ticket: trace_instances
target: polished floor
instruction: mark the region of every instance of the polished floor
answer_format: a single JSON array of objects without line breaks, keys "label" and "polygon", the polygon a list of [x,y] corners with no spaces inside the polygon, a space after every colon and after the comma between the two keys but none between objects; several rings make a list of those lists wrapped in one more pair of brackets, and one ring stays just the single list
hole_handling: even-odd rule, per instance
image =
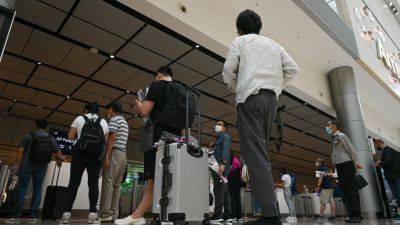
[{"label": "polished floor", "polygon": [[[287,223],[283,218],[282,223],[284,225],[290,225],[294,224],[303,225],[322,225],[320,224],[329,225],[336,225],[347,224],[342,220],[338,220],[334,222],[328,222],[327,220],[323,222],[322,221],[316,222],[315,220],[305,219],[298,219],[297,223]],[[392,220],[366,220],[359,224],[366,225],[385,225],[400,224],[400,222],[398,223],[393,223]],[[76,225],[80,225],[87,224],[85,221],[81,220],[76,220],[78,221],[73,221],[69,224]],[[52,222],[39,222],[38,225],[58,225],[58,223]],[[240,225],[243,223],[221,223],[219,224],[214,224],[217,225]],[[4,221],[0,219],[0,225],[5,225]],[[192,225],[199,225],[202,223],[189,223]],[[23,222],[20,224],[28,224]],[[165,225],[169,224],[171,223],[165,223]],[[151,224],[150,222],[147,224]]]}]

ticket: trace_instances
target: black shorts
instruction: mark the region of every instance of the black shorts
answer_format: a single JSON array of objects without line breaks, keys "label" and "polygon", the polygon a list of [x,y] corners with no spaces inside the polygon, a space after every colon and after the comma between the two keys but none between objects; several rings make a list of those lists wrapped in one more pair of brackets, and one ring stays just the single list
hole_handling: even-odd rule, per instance
[{"label": "black shorts", "polygon": [[144,179],[145,181],[150,180],[148,179],[154,180],[155,174],[156,154],[157,149],[155,148],[144,153]]}]

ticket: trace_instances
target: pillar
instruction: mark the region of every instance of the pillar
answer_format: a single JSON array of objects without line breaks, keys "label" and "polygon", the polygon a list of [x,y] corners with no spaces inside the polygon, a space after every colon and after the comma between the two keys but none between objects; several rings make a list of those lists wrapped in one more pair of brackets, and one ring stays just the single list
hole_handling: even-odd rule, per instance
[{"label": "pillar", "polygon": [[15,10],[16,6],[16,0],[0,0],[0,5],[7,8],[14,10]]},{"label": "pillar", "polygon": [[370,146],[364,122],[364,118],[360,101],[356,86],[353,68],[348,66],[344,66],[333,69],[329,74],[329,82],[334,105],[337,114],[337,118],[341,124],[341,131],[346,134],[347,134],[355,148],[358,160],[362,165],[363,169],[358,171],[359,174],[363,175],[370,185],[361,190],[362,206],[363,211],[375,215],[376,212],[382,212],[383,208],[377,176]]}]

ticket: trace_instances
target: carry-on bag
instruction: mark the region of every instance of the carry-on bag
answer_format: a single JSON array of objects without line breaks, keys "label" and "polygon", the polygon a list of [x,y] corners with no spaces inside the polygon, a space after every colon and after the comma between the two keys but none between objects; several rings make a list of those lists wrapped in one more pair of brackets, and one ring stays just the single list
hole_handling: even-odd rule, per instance
[{"label": "carry-on bag", "polygon": [[[161,222],[171,222],[178,225],[187,222],[203,222],[203,224],[208,224],[209,203],[209,182],[208,157],[207,153],[202,150],[200,146],[194,146],[189,143],[189,132],[185,132],[186,137],[184,143],[166,143],[158,148],[156,155],[155,177],[153,205],[153,213],[154,217],[153,224],[161,224]],[[201,143],[200,112],[200,95],[196,90],[186,86],[186,131],[189,131],[189,90],[197,95],[198,128],[198,143]]]},{"label": "carry-on bag", "polygon": [[58,168],[58,172],[55,185],[53,185],[57,166],[57,162],[55,164],[51,185],[47,187],[44,200],[42,214],[41,220],[50,220],[55,221],[61,218],[61,216],[63,212],[64,205],[66,192],[67,192],[67,187],[59,186],[58,185],[59,178],[61,169],[61,167]]}]

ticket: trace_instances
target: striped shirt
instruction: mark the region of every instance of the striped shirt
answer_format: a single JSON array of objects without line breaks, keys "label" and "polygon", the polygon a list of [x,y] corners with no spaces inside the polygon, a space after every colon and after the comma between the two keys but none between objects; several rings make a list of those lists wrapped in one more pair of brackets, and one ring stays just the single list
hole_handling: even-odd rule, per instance
[{"label": "striped shirt", "polygon": [[123,116],[118,114],[114,116],[113,116],[109,122],[108,127],[109,125],[109,131],[110,133],[114,133],[116,135],[116,139],[113,146],[113,149],[117,149],[122,151],[126,151],[126,146],[129,132],[129,128],[127,123]]}]

